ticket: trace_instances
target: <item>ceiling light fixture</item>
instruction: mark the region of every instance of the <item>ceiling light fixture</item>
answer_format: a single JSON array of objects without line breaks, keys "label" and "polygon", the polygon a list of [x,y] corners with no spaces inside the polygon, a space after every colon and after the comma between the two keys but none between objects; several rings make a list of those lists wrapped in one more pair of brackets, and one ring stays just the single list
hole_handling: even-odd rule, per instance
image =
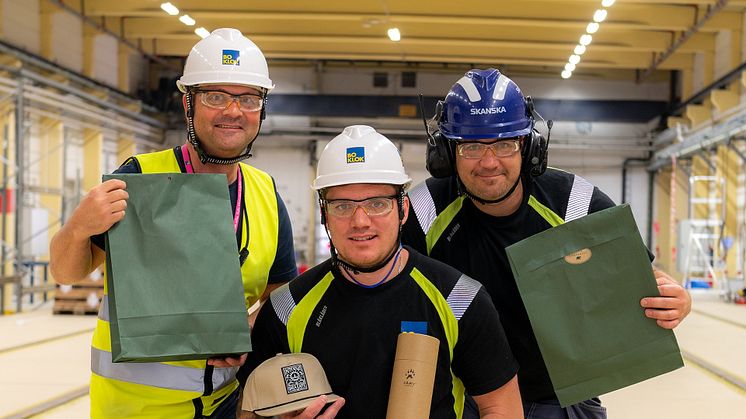
[{"label": "ceiling light fixture", "polygon": [[586,28],[586,32],[589,34],[593,34],[598,31],[599,27],[600,27],[599,23],[595,22],[592,22],[588,24]]},{"label": "ceiling light fixture", "polygon": [[576,45],[573,52],[577,55],[582,55],[586,51],[586,47],[583,45]]},{"label": "ceiling light fixture", "polygon": [[593,16],[594,23],[595,22],[600,23],[604,21],[607,16],[607,11],[604,9],[598,9],[600,10],[596,10]]},{"label": "ceiling light fixture", "polygon": [[565,71],[562,71],[561,76],[563,79],[567,79],[571,77],[572,76],[572,72],[567,70],[563,70]]},{"label": "ceiling light fixture", "polygon": [[179,14],[179,9],[169,2],[165,2],[160,5],[161,9],[163,10],[170,15],[174,16]]},{"label": "ceiling light fixture", "polygon": [[194,26],[196,22],[194,19],[189,16],[190,15],[185,14],[178,18],[184,24],[188,26]]},{"label": "ceiling light fixture", "polygon": [[583,46],[588,46],[592,41],[592,36],[588,34],[585,34],[581,36],[579,40],[579,44]]},{"label": "ceiling light fixture", "polygon": [[578,55],[571,55],[568,60],[570,64],[577,65],[580,61],[580,56]]},{"label": "ceiling light fixture", "polygon": [[387,32],[388,36],[390,40],[396,42],[400,41],[401,37],[401,36],[400,32],[398,28],[389,28]]},{"label": "ceiling light fixture", "polygon": [[602,0],[602,3],[601,3],[603,7],[608,7],[612,6],[615,2],[615,0]]},{"label": "ceiling light fixture", "polygon": [[568,62],[567,64],[566,62],[564,69],[565,71],[569,71],[571,72],[575,70],[576,66],[577,65]]},{"label": "ceiling light fixture", "polygon": [[194,31],[197,35],[204,39],[206,37],[210,35],[210,32],[206,29],[203,27],[199,27],[194,30]]}]

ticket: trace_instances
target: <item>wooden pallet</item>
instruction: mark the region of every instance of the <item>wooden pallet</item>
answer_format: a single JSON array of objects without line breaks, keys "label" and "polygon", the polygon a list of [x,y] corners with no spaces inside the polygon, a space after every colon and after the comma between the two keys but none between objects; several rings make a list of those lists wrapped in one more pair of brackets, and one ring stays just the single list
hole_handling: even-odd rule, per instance
[{"label": "wooden pallet", "polygon": [[[103,280],[99,280],[95,281],[87,277],[85,280],[75,284],[71,288],[58,285],[55,291],[55,299],[53,309],[53,314],[85,315],[97,315],[101,299],[104,293],[103,284]],[[98,301],[93,306],[89,303],[89,299],[92,294],[96,296]]]}]

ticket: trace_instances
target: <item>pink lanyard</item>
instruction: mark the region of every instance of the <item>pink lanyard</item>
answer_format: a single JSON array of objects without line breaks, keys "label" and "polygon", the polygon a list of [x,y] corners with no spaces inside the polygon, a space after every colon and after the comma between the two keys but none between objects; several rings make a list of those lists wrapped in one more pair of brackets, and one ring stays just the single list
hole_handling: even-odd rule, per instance
[{"label": "pink lanyard", "polygon": [[[234,213],[234,231],[238,231],[239,218],[241,213],[242,199],[242,177],[240,171],[240,165],[237,170],[237,194],[236,205]],[[190,157],[187,146],[186,144],[181,146],[181,150],[185,166],[188,173],[195,173],[193,167],[191,163]]]}]

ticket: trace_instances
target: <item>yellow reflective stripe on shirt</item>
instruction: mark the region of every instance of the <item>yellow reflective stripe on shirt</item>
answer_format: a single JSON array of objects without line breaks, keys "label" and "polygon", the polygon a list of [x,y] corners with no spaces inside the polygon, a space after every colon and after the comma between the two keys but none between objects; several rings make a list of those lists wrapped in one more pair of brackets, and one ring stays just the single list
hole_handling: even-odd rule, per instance
[{"label": "yellow reflective stripe on shirt", "polygon": [[565,221],[550,209],[542,204],[532,195],[530,195],[528,201],[528,205],[530,206],[544,219],[553,227],[564,224]]},{"label": "yellow reflective stripe on shirt", "polygon": [[464,196],[460,196],[450,204],[439,214],[426,234],[427,255],[429,255],[442,234],[461,209],[465,198]]},{"label": "yellow reflective stripe on shirt", "polygon": [[301,300],[296,306],[290,314],[287,326],[287,334],[289,347],[290,351],[294,353],[301,352],[305,330],[313,311],[331,284],[334,277],[333,272],[328,272]]},{"label": "yellow reflective stripe on shirt", "polygon": [[[449,355],[449,365],[453,360],[453,351],[458,340],[458,322],[454,315],[450,306],[447,301],[440,292],[416,267],[412,269],[411,276],[430,300],[437,312],[444,329],[448,343]],[[462,418],[464,405],[464,386],[460,379],[457,378],[451,369],[452,383],[452,394],[454,398],[454,411],[458,419]]]}]

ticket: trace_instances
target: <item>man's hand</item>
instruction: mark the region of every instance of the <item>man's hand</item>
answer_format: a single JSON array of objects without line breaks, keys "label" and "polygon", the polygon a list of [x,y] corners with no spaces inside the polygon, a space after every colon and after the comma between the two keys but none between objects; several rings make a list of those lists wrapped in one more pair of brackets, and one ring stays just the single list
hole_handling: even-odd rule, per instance
[{"label": "man's hand", "polygon": [[335,418],[337,414],[344,404],[345,402],[344,398],[340,398],[333,402],[325,411],[322,415],[317,416],[321,411],[327,402],[327,395],[321,395],[314,400],[311,404],[302,411],[281,415],[279,419],[312,419],[316,418],[321,419],[330,419]]},{"label": "man's hand", "polygon": [[244,354],[239,357],[210,358],[207,360],[207,364],[218,368],[239,367],[244,364],[244,363],[247,358],[247,354]]},{"label": "man's hand", "polygon": [[81,201],[68,222],[75,232],[77,236],[86,238],[106,232],[117,222],[124,218],[127,205],[128,194],[125,189],[126,183],[117,179],[110,179],[91,189]]},{"label": "man's hand", "polygon": [[679,325],[684,318],[688,315],[691,310],[691,298],[688,292],[679,284],[667,275],[665,272],[653,269],[655,275],[660,295],[659,297],[647,297],[642,299],[640,305],[645,308],[645,315],[650,318],[655,319],[659,326],[666,329],[672,329]]}]

